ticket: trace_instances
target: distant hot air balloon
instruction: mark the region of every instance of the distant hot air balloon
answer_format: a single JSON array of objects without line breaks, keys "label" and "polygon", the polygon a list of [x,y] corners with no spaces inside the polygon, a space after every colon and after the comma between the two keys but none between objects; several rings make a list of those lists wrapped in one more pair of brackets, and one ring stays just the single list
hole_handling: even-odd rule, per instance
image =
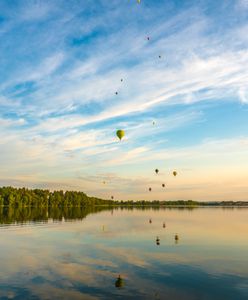
[{"label": "distant hot air balloon", "polygon": [[154,126],[156,124],[154,120],[152,123]]},{"label": "distant hot air balloon", "polygon": [[167,227],[166,226],[165,221],[163,224],[163,228]]},{"label": "distant hot air balloon", "polygon": [[150,193],[152,190],[152,188],[149,188]]},{"label": "distant hot air balloon", "polygon": [[152,223],[152,219],[149,219],[149,223],[151,224]]},{"label": "distant hot air balloon", "polygon": [[163,189],[165,186],[165,184],[162,184]]},{"label": "distant hot air balloon", "polygon": [[159,172],[159,170],[157,169],[155,169],[156,174],[160,173]]},{"label": "distant hot air balloon", "polygon": [[160,245],[160,241],[159,237],[157,237],[156,242],[157,245]]},{"label": "distant hot air balloon", "polygon": [[161,59],[161,55],[159,55],[160,60]]},{"label": "distant hot air balloon", "polygon": [[117,130],[116,134],[120,140],[125,136],[125,131],[123,130]]},{"label": "distant hot air balloon", "polygon": [[178,241],[179,239],[179,237],[177,233],[175,236],[175,241]]},{"label": "distant hot air balloon", "polygon": [[147,38],[148,42],[150,39],[149,35]]},{"label": "distant hot air balloon", "polygon": [[177,176],[177,172],[175,171],[173,171],[173,175],[176,176]]},{"label": "distant hot air balloon", "polygon": [[105,180],[104,182],[103,180],[103,184],[106,184]]},{"label": "distant hot air balloon", "polygon": [[115,94],[118,95],[118,92],[116,90]]},{"label": "distant hot air balloon", "polygon": [[123,79],[121,79],[121,82],[123,82]]},{"label": "distant hot air balloon", "polygon": [[114,196],[111,196],[112,201],[114,198]]}]

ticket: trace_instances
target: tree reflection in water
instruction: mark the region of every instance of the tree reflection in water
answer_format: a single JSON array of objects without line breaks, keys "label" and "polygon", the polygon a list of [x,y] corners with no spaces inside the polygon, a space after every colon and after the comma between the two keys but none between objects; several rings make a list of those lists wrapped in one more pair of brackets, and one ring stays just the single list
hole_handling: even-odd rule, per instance
[{"label": "tree reflection in water", "polygon": [[75,220],[81,220],[85,218],[88,214],[97,213],[109,209],[106,207],[47,207],[49,208],[43,207],[20,207],[16,208],[12,207],[5,207],[1,206],[0,209],[0,224],[4,225],[16,223],[18,224],[22,224],[35,222],[46,223],[50,220],[55,221],[53,222],[60,221],[67,221],[69,222]]}]

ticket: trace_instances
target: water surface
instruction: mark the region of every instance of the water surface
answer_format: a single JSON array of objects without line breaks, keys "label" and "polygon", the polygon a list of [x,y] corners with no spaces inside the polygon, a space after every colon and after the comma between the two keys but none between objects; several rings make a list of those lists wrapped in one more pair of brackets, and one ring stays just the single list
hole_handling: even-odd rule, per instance
[{"label": "water surface", "polygon": [[[115,210],[71,209],[37,209],[1,209],[0,214],[0,259],[1,263],[0,274],[0,299],[187,299],[220,300],[236,299],[248,299],[248,208],[242,208],[150,209]],[[160,245],[155,242],[158,236]],[[120,274],[121,281],[116,281]],[[176,233],[180,239],[175,240]],[[166,227],[162,227],[165,221]]]}]

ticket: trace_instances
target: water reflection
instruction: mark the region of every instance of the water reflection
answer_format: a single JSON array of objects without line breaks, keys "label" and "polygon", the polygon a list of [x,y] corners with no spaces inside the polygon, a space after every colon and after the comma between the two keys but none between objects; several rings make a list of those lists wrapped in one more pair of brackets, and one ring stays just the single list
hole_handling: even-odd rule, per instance
[{"label": "water reflection", "polygon": [[[48,223],[49,220],[53,220],[55,222],[59,221],[63,221],[67,222],[75,220],[83,220],[88,215],[94,213],[99,213],[103,211],[110,211],[112,217],[114,213],[114,210],[119,211],[164,211],[168,211],[175,210],[175,208],[159,208],[158,206],[150,207],[145,206],[135,207],[120,207],[110,208],[105,206],[87,207],[89,208],[79,207],[48,207],[16,207],[18,208],[10,207],[6,207],[0,206],[0,224],[4,225],[13,224],[23,224],[33,222],[33,223],[37,222]],[[190,211],[199,209],[200,208],[186,207],[180,207],[176,210],[185,211]],[[149,218],[149,223],[152,224],[152,218]],[[163,222],[163,228],[167,227],[166,226],[165,222]],[[226,209],[230,210],[230,208],[222,208]]]},{"label": "water reflection", "polygon": [[115,286],[118,288],[123,288],[124,286],[124,282],[123,277],[122,279],[120,275],[119,275],[115,283]]},{"label": "water reflection", "polygon": [[[96,209],[90,208],[86,210],[78,208],[58,209],[20,209],[16,210],[5,208],[0,211],[0,219],[1,227],[0,252],[1,265],[0,272],[0,299],[141,299],[226,299],[248,299],[248,236],[248,210],[244,208],[231,210],[218,208],[178,209],[108,209],[102,206]],[[163,227],[166,219],[166,231]],[[152,224],[148,223],[151,218]]]},{"label": "water reflection", "polygon": [[88,215],[92,213],[97,213],[108,209],[107,207],[90,207],[86,208],[80,207],[65,207],[61,208],[57,207],[53,208],[39,207],[28,207],[24,208],[22,207],[18,208],[8,207],[0,207],[0,224],[4,225],[13,224],[23,224],[32,222],[34,223],[39,222],[46,223],[50,220],[55,221],[53,222],[63,221],[67,222],[75,220],[83,220]]}]

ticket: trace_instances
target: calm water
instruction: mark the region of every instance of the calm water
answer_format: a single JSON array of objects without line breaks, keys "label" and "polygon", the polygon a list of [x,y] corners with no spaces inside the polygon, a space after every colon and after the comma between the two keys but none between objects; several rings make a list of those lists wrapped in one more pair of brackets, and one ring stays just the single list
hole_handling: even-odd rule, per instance
[{"label": "calm water", "polygon": [[[184,299],[220,300],[236,299],[248,299],[248,209],[197,208],[192,210],[184,209],[136,210],[105,210],[96,212],[74,209],[62,211],[58,210],[2,210],[0,214],[0,263],[0,299]],[[160,240],[160,246],[155,242],[158,236]],[[179,240],[175,242],[175,234],[179,235]],[[167,228],[162,228],[165,221]],[[116,281],[120,274],[121,280]]]}]

